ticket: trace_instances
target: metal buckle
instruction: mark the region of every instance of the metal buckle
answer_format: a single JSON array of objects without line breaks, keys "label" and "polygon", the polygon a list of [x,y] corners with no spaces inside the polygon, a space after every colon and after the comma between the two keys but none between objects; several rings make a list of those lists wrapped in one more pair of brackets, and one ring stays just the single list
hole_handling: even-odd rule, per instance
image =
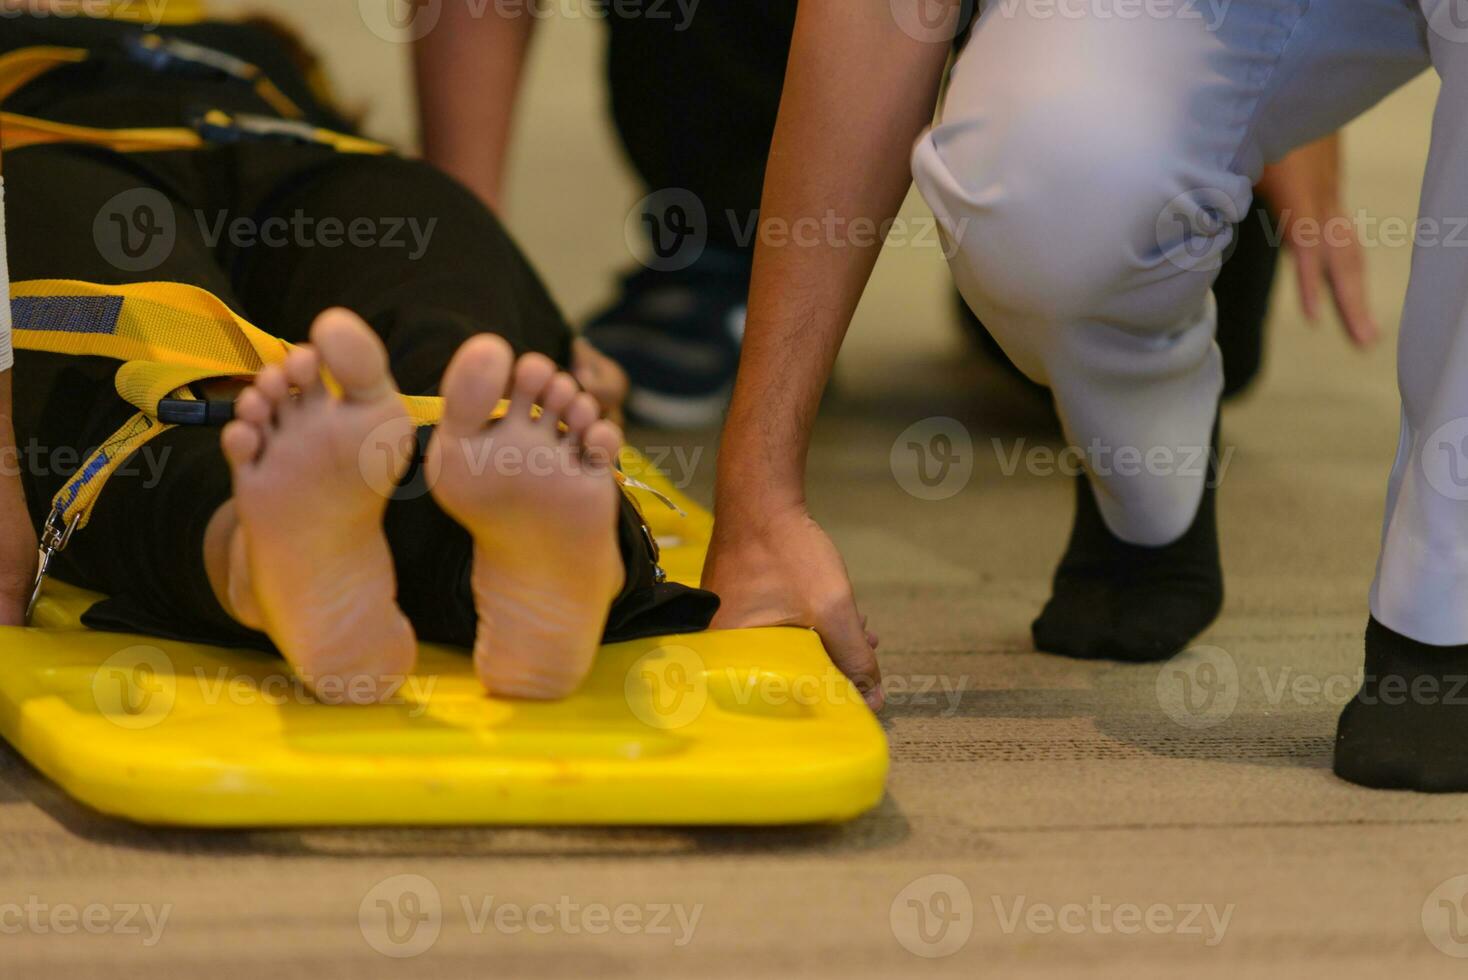
[{"label": "metal buckle", "polygon": [[641,524],[640,528],[653,563],[655,580],[655,584],[664,584],[667,580],[667,574],[660,564],[661,552],[658,542],[646,524]]},{"label": "metal buckle", "polygon": [[26,611],[25,620],[28,625],[31,621],[54,556],[66,548],[81,519],[81,513],[74,516],[70,522],[63,522],[64,515],[60,508],[53,508],[41,530],[38,553],[38,568],[31,595]]}]

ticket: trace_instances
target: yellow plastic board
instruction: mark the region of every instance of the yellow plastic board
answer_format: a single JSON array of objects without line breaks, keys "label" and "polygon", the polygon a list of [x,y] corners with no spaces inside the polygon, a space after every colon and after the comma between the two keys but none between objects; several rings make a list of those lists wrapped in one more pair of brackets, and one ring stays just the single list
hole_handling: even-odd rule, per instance
[{"label": "yellow plastic board", "polygon": [[[77,618],[95,596],[54,584],[40,604],[34,629],[0,629],[0,734],[72,797],[102,812],[150,824],[219,827],[341,825],[546,824],[740,825],[849,820],[874,806],[882,796],[888,762],[885,735],[855,689],[835,670],[815,634],[805,630],[769,629],[676,636],[606,646],[583,690],[564,702],[544,704],[490,699],[484,692],[464,651],[425,645],[418,670],[385,705],[345,708],[316,703],[272,655],[84,630]],[[696,582],[712,522],[641,459],[628,454],[627,471],[675,500],[687,513],[681,517],[645,493],[640,501],[664,549],[664,566],[675,580]]]}]

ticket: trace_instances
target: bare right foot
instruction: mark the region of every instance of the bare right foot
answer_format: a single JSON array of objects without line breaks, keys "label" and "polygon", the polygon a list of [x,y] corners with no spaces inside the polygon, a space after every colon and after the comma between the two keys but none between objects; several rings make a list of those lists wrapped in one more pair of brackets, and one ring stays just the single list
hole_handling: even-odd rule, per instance
[{"label": "bare right foot", "polygon": [[[514,364],[510,346],[500,337],[482,335],[469,340],[449,364],[441,389],[445,402],[444,418],[429,448],[429,471],[438,473],[432,492],[442,508],[470,531],[476,547],[472,581],[479,621],[474,663],[483,684],[495,696],[553,700],[573,693],[591,669],[611,604],[626,580],[616,532],[620,495],[612,470],[622,437],[615,425],[598,419],[598,403],[546,357],[530,353]],[[509,415],[491,426],[485,422],[509,388]],[[544,409],[539,418],[531,418],[534,404]]]},{"label": "bare right foot", "polygon": [[[415,430],[392,383],[385,349],[369,327],[351,312],[334,310],[322,314],[312,329],[313,348],[295,350],[283,366],[266,368],[236,401],[236,419],[223,430],[222,446],[232,468],[237,519],[230,550],[227,596],[233,615],[246,625],[265,632],[321,700],[371,704],[397,688],[416,663],[415,633],[397,605],[393,563],[382,525],[387,501],[408,463],[407,450]],[[341,397],[328,391],[319,372],[323,362],[343,390]]]}]

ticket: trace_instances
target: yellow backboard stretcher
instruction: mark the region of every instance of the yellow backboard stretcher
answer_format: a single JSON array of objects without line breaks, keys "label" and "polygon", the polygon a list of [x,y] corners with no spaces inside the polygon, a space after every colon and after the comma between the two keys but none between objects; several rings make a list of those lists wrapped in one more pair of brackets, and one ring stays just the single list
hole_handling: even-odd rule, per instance
[{"label": "yellow backboard stretcher", "polygon": [[[589,682],[572,699],[546,705],[486,697],[466,652],[425,645],[417,672],[386,705],[341,708],[315,703],[272,655],[85,630],[77,620],[94,596],[54,583],[41,601],[33,629],[0,629],[0,734],[71,797],[104,813],[148,824],[211,827],[516,824],[753,825],[841,821],[856,817],[881,800],[888,764],[886,736],[853,687],[835,670],[814,632],[769,628],[668,637],[604,646]],[[664,548],[663,563],[672,580],[696,583],[712,525],[708,514],[686,500],[644,460],[628,452],[627,472],[676,501],[687,513],[678,515],[647,493],[639,501]]]}]

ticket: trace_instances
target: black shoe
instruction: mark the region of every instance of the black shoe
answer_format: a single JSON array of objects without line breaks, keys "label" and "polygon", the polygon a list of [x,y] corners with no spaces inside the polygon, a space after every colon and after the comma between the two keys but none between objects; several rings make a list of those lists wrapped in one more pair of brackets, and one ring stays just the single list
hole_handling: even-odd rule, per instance
[{"label": "black shoe", "polygon": [[727,407],[738,367],[744,330],[751,264],[748,254],[709,247],[693,266],[679,271],[638,270],[624,278],[619,301],[590,320],[584,331],[587,341],[624,367],[632,384],[625,410],[631,419],[642,424],[665,429],[693,429],[718,425]]}]

